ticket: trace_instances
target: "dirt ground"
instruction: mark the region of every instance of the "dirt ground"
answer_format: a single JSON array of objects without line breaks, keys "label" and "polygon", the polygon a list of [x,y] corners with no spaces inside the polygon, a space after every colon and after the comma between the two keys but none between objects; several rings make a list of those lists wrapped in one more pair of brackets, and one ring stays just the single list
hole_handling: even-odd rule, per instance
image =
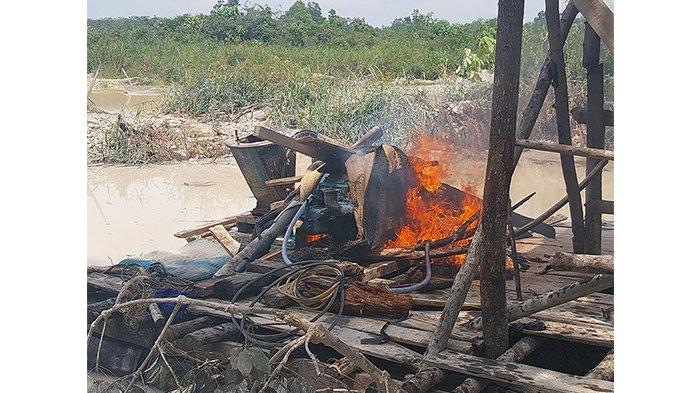
[{"label": "dirt ground", "polygon": [[[176,161],[223,157],[230,153],[223,142],[239,134],[248,134],[258,125],[265,125],[269,123],[270,107],[253,110],[232,116],[220,116],[215,119],[204,117],[197,118],[184,114],[166,113],[161,109],[167,93],[167,88],[131,84],[125,79],[98,79],[89,95],[87,114],[87,138],[88,164],[110,162],[110,152],[107,146],[110,132],[114,131],[120,114],[123,121],[137,129],[147,128],[169,145],[177,156]],[[88,77],[88,87],[92,79]],[[169,160],[155,159],[160,162]]]}]

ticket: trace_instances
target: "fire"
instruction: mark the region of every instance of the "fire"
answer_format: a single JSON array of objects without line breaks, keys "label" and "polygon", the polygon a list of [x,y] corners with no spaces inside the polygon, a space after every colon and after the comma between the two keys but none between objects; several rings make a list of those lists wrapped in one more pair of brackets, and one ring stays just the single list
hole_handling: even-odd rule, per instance
[{"label": "fire", "polygon": [[311,244],[321,240],[327,238],[327,234],[321,233],[323,234],[311,234],[307,236],[307,244]]},{"label": "fire", "polygon": [[[417,186],[408,190],[406,201],[406,217],[397,232],[396,239],[385,244],[385,248],[410,247],[426,241],[433,241],[453,235],[458,228],[475,213],[481,209],[481,200],[473,195],[473,191],[468,188],[463,189],[464,194],[461,201],[454,199],[454,193],[450,193],[442,183],[447,173],[446,168],[440,163],[449,163],[458,157],[447,142],[424,135],[416,139],[413,144],[413,148],[409,148],[410,163],[418,182]],[[449,258],[450,262],[460,266],[464,262],[465,256],[459,255]],[[468,239],[464,239],[453,244],[457,246],[467,244]],[[468,228],[475,228],[479,220],[475,220]]]}]

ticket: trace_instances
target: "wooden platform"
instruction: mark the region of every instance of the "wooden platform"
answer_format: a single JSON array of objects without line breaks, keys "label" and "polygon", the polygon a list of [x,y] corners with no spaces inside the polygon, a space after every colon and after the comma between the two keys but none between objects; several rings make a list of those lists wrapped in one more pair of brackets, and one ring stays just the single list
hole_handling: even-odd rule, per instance
[{"label": "wooden platform", "polygon": [[[479,280],[474,280],[446,349],[436,358],[431,361],[432,365],[460,374],[484,378],[526,391],[565,392],[611,392],[613,386],[612,382],[589,378],[582,375],[571,375],[522,364],[493,361],[474,356],[474,350],[482,341],[481,331],[464,327],[467,322],[480,315]],[[449,293],[448,289],[412,294],[414,305],[407,318],[400,320],[377,318],[343,316],[332,330],[339,338],[368,356],[399,364],[410,369],[416,367],[422,356],[421,349],[427,347]],[[523,330],[525,334],[605,348],[614,348],[613,294],[596,293],[521,319],[516,322],[543,321],[546,327],[543,331]],[[570,228],[557,226],[557,239],[534,237],[518,240],[518,248],[528,259],[528,268],[521,273],[523,295],[525,299],[560,288],[568,284],[590,278],[590,274],[572,272],[552,271],[542,274],[547,256],[559,251],[571,251]],[[88,287],[115,296],[122,286],[122,278],[92,268],[88,275]],[[141,332],[131,339],[112,322],[106,331],[108,337],[142,346],[156,335],[152,332]],[[194,317],[209,316],[219,323],[230,319],[230,315],[210,308],[189,306],[188,311]],[[290,327],[269,316],[255,316],[254,322],[268,324],[271,330],[288,331]],[[261,263],[253,263],[249,269],[261,274],[283,264],[278,260],[269,258]],[[613,229],[605,229],[603,247],[606,252],[612,252]],[[514,282],[511,278],[507,283],[507,295],[509,302],[517,302]],[[289,308],[302,317],[311,318],[315,313],[298,308]],[[363,339],[384,337],[386,342],[375,344],[362,343]],[[328,326],[333,314],[321,317],[320,322]],[[239,301],[239,305],[249,305],[250,298]],[[211,299],[223,303],[227,301]]]}]

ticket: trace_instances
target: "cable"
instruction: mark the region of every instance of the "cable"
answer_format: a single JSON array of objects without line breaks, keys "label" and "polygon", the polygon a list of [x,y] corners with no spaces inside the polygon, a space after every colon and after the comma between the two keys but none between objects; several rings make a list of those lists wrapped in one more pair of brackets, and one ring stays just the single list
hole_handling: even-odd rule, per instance
[{"label": "cable", "polygon": [[301,205],[288,226],[285,233],[282,244],[282,250],[281,252],[283,260],[287,266],[291,266],[293,264],[288,257],[287,252],[287,246],[289,238],[294,227],[296,223],[304,212],[308,201],[308,196]]}]

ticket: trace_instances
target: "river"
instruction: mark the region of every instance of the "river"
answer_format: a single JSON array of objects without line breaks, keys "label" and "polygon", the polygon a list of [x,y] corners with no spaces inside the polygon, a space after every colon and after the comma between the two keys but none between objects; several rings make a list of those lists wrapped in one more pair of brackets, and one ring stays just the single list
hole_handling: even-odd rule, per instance
[{"label": "river", "polygon": [[[88,168],[87,194],[88,224],[88,246],[87,265],[108,265],[117,262],[128,255],[138,255],[155,250],[170,250],[179,248],[186,241],[172,236],[177,231],[194,227],[206,222],[248,211],[255,206],[255,201],[236,164],[226,161],[221,163],[186,163],[137,166],[93,166]],[[523,215],[536,216],[559,200],[566,193],[557,154],[526,151],[512,181],[511,197],[514,202],[534,191],[536,195],[517,211]],[[448,181],[453,185],[482,184],[485,165],[482,159],[463,160],[458,173],[454,173]],[[613,164],[609,163],[604,172],[603,199],[613,199]],[[309,162],[308,157],[297,159],[297,173],[301,173]],[[584,160],[576,160],[579,181],[583,178],[585,171]],[[568,205],[559,211],[568,216]],[[612,219],[611,215],[603,219]]]}]

